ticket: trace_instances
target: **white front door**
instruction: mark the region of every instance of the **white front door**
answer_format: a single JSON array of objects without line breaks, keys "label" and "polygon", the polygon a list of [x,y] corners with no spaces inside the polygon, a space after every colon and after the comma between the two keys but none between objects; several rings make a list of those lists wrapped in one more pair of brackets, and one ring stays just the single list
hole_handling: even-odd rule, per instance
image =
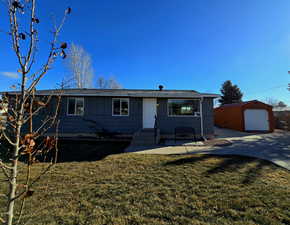
[{"label": "white front door", "polygon": [[143,128],[154,128],[155,118],[156,113],[157,115],[156,105],[157,107],[157,100],[154,98],[143,98]]},{"label": "white front door", "polygon": [[244,111],[245,129],[247,131],[268,131],[269,129],[269,124],[268,111],[263,109],[247,109]]}]

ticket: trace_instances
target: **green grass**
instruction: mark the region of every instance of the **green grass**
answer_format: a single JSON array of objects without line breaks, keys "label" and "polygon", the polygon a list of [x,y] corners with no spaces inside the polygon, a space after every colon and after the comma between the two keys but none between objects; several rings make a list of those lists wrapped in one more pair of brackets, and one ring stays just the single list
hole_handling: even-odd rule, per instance
[{"label": "green grass", "polygon": [[[151,225],[174,224],[194,225],[203,224],[276,224],[290,224],[290,172],[265,161],[251,158],[234,156],[222,157],[201,155],[185,156],[166,156],[154,155],[122,154],[109,156],[101,160],[93,162],[70,162],[57,164],[53,171],[42,179],[35,188],[35,193],[27,202],[26,213],[24,219],[31,219],[29,224],[38,225],[80,225],[87,224],[98,225],[102,224],[129,225],[146,224]],[[45,164],[37,164],[38,172]],[[0,188],[3,191],[3,182]]]}]

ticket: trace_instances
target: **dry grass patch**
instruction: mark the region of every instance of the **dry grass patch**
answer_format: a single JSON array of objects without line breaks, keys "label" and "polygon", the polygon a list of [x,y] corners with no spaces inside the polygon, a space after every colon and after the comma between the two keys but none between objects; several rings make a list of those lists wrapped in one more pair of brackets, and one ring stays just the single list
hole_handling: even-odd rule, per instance
[{"label": "dry grass patch", "polygon": [[[30,224],[42,225],[46,224],[53,225],[113,224],[117,225],[146,224],[150,225],[173,224],[261,224],[290,224],[290,172],[265,161],[247,157],[229,156],[222,157],[201,155],[185,156],[170,156],[152,155],[122,154],[110,156],[102,160],[93,162],[74,162],[57,164],[52,173],[47,176],[35,187],[36,193],[28,202],[25,219],[30,219]],[[43,165],[39,163],[39,170]]]}]

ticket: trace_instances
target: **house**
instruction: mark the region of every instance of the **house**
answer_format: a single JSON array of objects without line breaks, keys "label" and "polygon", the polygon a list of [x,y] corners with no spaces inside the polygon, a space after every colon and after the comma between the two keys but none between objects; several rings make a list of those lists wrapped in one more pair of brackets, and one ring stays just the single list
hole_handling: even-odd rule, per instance
[{"label": "house", "polygon": [[256,100],[248,101],[239,103],[229,104],[224,105],[214,109],[214,117],[215,125],[220,127],[232,129],[240,131],[252,132],[261,131],[269,132],[273,132],[275,125],[273,113],[272,106]]},{"label": "house", "polygon": [[[121,137],[131,137],[139,131],[144,129],[157,128],[161,137],[168,138],[173,137],[175,128],[178,127],[190,127],[194,128],[196,135],[200,137],[212,137],[214,133],[213,99],[220,96],[215,94],[201,93],[191,90],[165,90],[161,88],[156,90],[128,89],[76,89],[54,90],[40,90],[36,92],[37,96],[61,95],[61,108],[59,116],[60,120],[59,129],[59,135],[63,137],[73,137],[77,136],[90,137],[94,137],[109,134]],[[34,120],[41,120],[43,112],[39,114]]]},{"label": "house", "polygon": [[290,113],[290,107],[274,107],[273,110],[274,116],[279,116],[281,114],[289,115]]},{"label": "house", "polygon": [[290,107],[274,107],[273,110],[274,115],[275,119],[275,127],[278,129],[290,130]]},{"label": "house", "polygon": [[7,117],[6,112],[7,114],[7,104],[3,103],[1,99],[0,100],[0,129],[5,129]]}]

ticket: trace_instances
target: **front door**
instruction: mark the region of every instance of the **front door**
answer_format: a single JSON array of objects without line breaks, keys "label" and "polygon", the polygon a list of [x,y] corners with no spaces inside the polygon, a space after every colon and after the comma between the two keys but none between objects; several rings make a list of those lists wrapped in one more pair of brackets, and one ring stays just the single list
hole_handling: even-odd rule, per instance
[{"label": "front door", "polygon": [[157,113],[156,106],[157,108],[157,100],[154,98],[143,98],[143,128],[154,128],[155,118],[155,117]]}]

